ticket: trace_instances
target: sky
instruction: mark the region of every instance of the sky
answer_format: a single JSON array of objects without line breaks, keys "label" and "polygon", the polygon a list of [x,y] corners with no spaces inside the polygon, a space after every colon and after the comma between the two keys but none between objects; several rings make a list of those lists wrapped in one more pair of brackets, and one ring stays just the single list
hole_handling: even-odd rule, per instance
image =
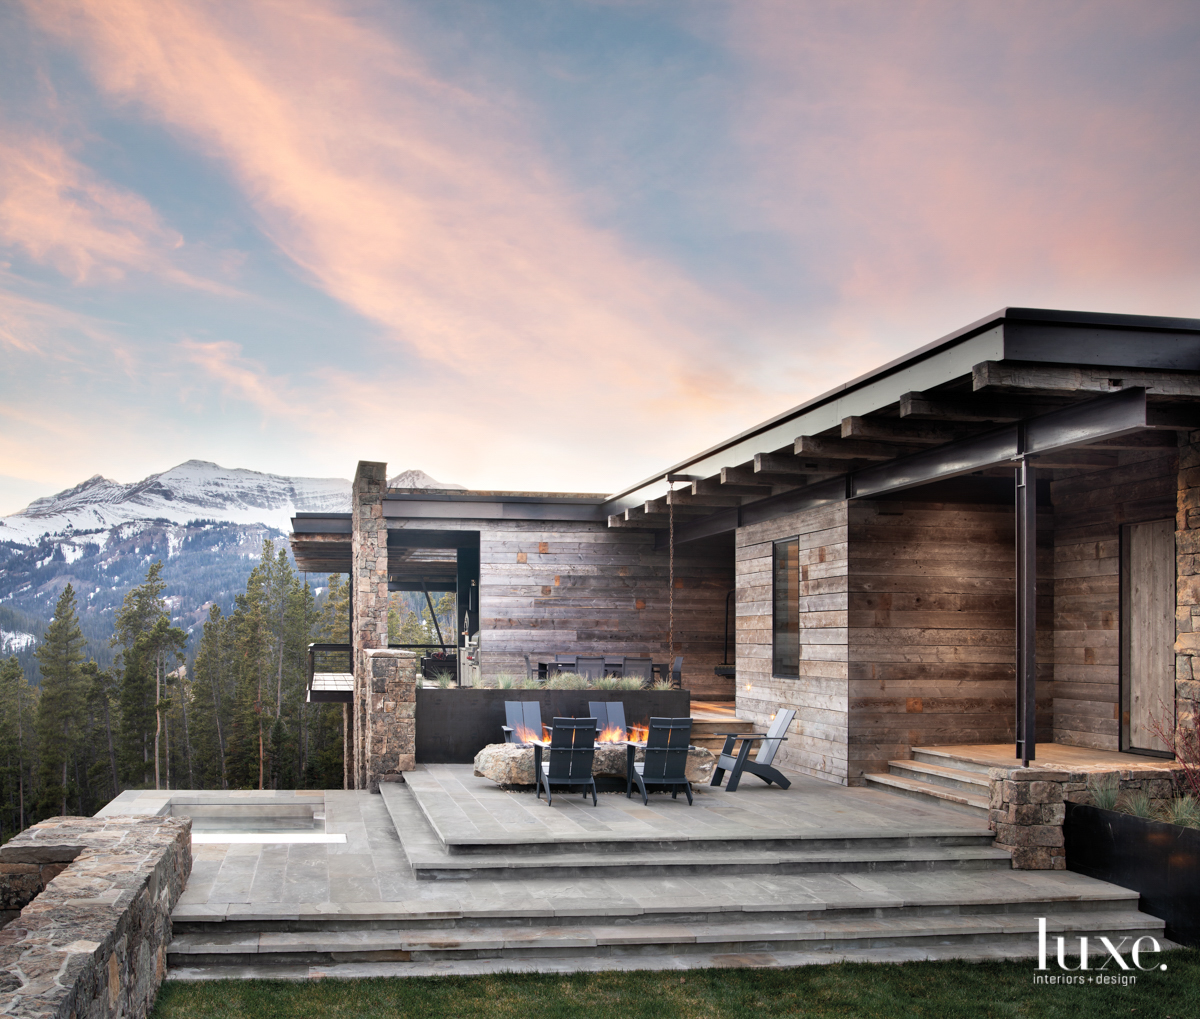
[{"label": "sky", "polygon": [[475,488],[611,492],[1005,305],[1200,317],[1200,6],[1192,0],[951,2],[443,0],[255,0],[251,3],[150,0],[15,0],[0,6],[0,514],[99,474],[127,483],[191,458],[280,474],[350,477],[361,458]]}]

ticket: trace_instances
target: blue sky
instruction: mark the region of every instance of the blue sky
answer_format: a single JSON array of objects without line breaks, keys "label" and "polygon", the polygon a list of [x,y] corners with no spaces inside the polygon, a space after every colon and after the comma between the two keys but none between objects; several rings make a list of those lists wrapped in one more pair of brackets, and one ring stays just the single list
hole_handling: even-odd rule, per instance
[{"label": "blue sky", "polygon": [[469,486],[608,492],[1005,304],[1199,317],[1200,7],[1192,3],[888,3],[258,2],[251,4],[39,0],[0,7],[0,513],[99,473],[127,482],[193,457],[278,473],[349,477],[357,459],[381,459]]}]

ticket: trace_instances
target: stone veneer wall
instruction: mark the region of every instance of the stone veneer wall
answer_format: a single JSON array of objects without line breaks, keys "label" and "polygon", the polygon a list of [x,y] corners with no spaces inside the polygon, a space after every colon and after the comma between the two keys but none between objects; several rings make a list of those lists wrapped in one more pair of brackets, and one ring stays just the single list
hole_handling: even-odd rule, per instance
[{"label": "stone veneer wall", "polygon": [[192,871],[190,818],[141,817],[90,818],[56,817],[32,826],[0,848],[0,897],[8,908],[21,907],[21,913],[0,931],[0,1016],[141,1018],[149,1014],[166,969],[166,949],[171,937],[171,914]]},{"label": "stone veneer wall", "polygon": [[[353,765],[348,786],[359,789],[377,788],[380,768],[372,759],[372,739],[369,727],[376,685],[368,652],[375,649],[386,649],[388,642],[388,571],[387,530],[382,501],[386,488],[386,463],[359,461],[352,487],[352,605],[351,638],[355,674],[354,696],[349,720],[353,746],[348,748]],[[412,740],[402,752],[408,754],[411,768]],[[416,695],[410,693],[407,699],[412,705]]]},{"label": "stone veneer wall", "polygon": [[1035,767],[1025,768],[990,768],[989,826],[996,832],[994,846],[1011,851],[1014,869],[1065,870],[1065,847],[1063,829],[1066,801],[1092,804],[1093,798],[1088,789],[1088,780],[1116,775],[1122,793],[1146,792],[1156,810],[1165,807],[1178,790],[1178,771],[1159,768],[1135,768],[1112,771],[1067,772]]},{"label": "stone veneer wall", "polygon": [[1200,430],[1188,434],[1179,451],[1177,486],[1176,551],[1177,556],[1176,722],[1179,728],[1191,728],[1197,724],[1197,714],[1200,709],[1200,665],[1195,661],[1200,655]]},{"label": "stone veneer wall", "polygon": [[364,675],[370,684],[363,713],[365,744],[367,748],[365,779],[362,787],[377,792],[380,781],[398,781],[402,773],[415,768],[415,720],[416,678],[418,658],[414,651],[382,649],[364,649],[362,656],[365,666]]}]

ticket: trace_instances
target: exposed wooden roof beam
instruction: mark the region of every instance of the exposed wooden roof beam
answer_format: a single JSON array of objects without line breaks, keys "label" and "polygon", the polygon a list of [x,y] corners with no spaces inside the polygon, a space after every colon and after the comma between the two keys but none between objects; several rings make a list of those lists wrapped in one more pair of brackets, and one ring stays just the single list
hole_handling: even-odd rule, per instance
[{"label": "exposed wooden roof beam", "polygon": [[803,476],[791,474],[774,474],[767,472],[755,472],[752,464],[729,468],[721,468],[721,486],[735,485],[740,487],[752,486],[769,492],[780,486],[797,487],[803,483]]},{"label": "exposed wooden roof beam", "polygon": [[713,506],[732,505],[741,505],[742,496],[759,497],[770,494],[770,487],[758,484],[748,486],[736,485],[722,485],[719,474],[718,476],[691,483],[690,492],[684,491],[675,493],[677,504],[688,504]]},{"label": "exposed wooden roof beam", "polygon": [[647,515],[658,515],[667,516],[669,505],[673,506],[676,517],[685,516],[703,515],[710,512],[710,508],[694,503],[682,504],[676,497],[671,499],[669,495],[645,502],[643,509]]},{"label": "exposed wooden roof beam", "polygon": [[974,391],[1006,393],[1033,392],[1050,395],[1072,395],[1077,393],[1106,394],[1133,387],[1145,388],[1149,396],[1170,396],[1200,398],[1200,374],[1189,372],[1151,371],[1117,367],[1105,368],[1072,365],[1028,364],[988,361],[974,365],[972,371],[972,387]]},{"label": "exposed wooden roof beam", "polygon": [[803,484],[808,472],[802,469],[794,455],[788,454],[759,453],[754,455],[753,470],[756,474],[767,474],[779,477],[797,478],[796,484]]},{"label": "exposed wooden roof beam", "polygon": [[1062,405],[1057,401],[1040,401],[1004,400],[982,396],[964,400],[945,398],[920,392],[911,392],[902,395],[899,402],[899,411],[901,418],[927,418],[967,422],[1011,422],[1054,409]]},{"label": "exposed wooden roof beam", "polygon": [[868,440],[832,438],[801,435],[794,442],[794,453],[799,457],[819,457],[837,460],[887,460],[919,450],[918,446]]},{"label": "exposed wooden roof beam", "polygon": [[947,425],[936,422],[870,417],[851,416],[843,419],[841,425],[841,435],[843,439],[853,438],[892,441],[916,445],[938,445],[963,438],[971,433],[970,427]]}]

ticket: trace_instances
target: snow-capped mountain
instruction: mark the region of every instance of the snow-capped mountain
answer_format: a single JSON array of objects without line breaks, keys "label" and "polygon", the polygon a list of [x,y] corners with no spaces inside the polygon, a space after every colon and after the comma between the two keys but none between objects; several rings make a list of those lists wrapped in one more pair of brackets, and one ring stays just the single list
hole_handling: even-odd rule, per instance
[{"label": "snow-capped mountain", "polygon": [[[0,656],[16,655],[31,676],[37,675],[33,652],[63,588],[70,582],[76,593],[81,626],[88,643],[85,652],[105,668],[113,658],[108,643],[115,615],[128,589],[141,582],[152,562],[163,561],[166,599],[174,622],[190,632],[198,632],[212,604],[229,612],[269,539],[275,549],[286,548],[291,517],[298,511],[343,512],[350,510],[350,481],[279,476],[192,460],[127,486],[98,475],[66,491],[36,500],[19,513],[0,519]],[[419,470],[405,470],[388,482],[392,487],[458,489],[463,486],[439,482]]]},{"label": "snow-capped mountain", "polygon": [[392,488],[401,488],[447,490],[465,490],[465,486],[452,483],[439,482],[421,470],[408,469],[388,480],[388,486]]},{"label": "snow-capped mountain", "polygon": [[97,475],[68,490],[32,501],[24,510],[0,520],[0,542],[36,545],[42,536],[103,529],[136,521],[168,521],[177,525],[201,518],[237,524],[260,524],[284,531],[290,530],[290,518],[298,511],[346,512],[350,507],[350,483],[344,479],[288,477],[241,469],[229,469],[206,461],[192,460],[127,486]]}]

